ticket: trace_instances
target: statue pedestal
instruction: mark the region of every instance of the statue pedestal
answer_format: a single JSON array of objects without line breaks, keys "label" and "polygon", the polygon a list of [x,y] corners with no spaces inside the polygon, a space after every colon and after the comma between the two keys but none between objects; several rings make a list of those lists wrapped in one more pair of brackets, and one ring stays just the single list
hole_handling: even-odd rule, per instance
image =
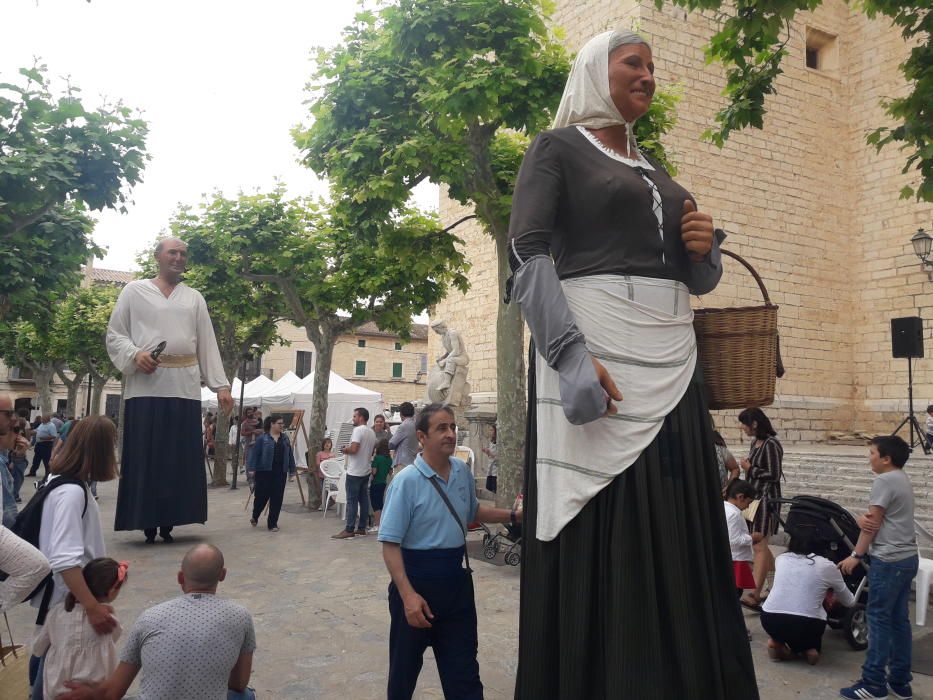
[{"label": "statue pedestal", "polygon": [[490,459],[482,450],[489,445],[492,428],[496,424],[497,416],[494,406],[488,404],[474,405],[464,412],[468,424],[469,432],[464,444],[472,449],[475,457],[474,474],[478,498],[494,500],[496,495],[485,490],[485,483]]}]

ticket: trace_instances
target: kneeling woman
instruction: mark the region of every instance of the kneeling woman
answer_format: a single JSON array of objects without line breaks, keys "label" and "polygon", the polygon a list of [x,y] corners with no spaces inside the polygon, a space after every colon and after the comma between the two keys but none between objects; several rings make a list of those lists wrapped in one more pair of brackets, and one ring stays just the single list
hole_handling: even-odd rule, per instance
[{"label": "kneeling woman", "polygon": [[296,468],[295,460],[288,436],[283,432],[284,419],[269,417],[263,423],[264,433],[257,440],[250,452],[247,469],[255,471],[255,497],[251,523],[255,527],[261,514],[268,502],[269,506],[267,521],[268,530],[278,532],[278,520],[283,500],[287,474],[294,475]]},{"label": "kneeling woman", "polygon": [[770,594],[764,604],[760,619],[762,626],[769,636],[768,655],[775,660],[789,660],[802,653],[811,665],[817,663],[820,656],[822,636],[825,630],[827,615],[822,603],[828,590],[833,589],[838,602],[848,607],[855,603],[854,596],[845,583],[837,566],[824,557],[814,554],[811,539],[803,534],[790,538],[788,551],[776,558],[776,570]]}]

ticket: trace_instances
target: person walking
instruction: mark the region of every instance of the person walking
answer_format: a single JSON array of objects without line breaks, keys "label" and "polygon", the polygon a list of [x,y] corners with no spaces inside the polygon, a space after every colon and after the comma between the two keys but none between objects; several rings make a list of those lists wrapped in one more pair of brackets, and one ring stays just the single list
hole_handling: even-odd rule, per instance
[{"label": "person walking", "polygon": [[397,427],[389,441],[390,451],[393,451],[393,466],[396,474],[400,469],[413,463],[420,449],[416,433],[414,417],[415,413],[413,404],[409,402],[403,402],[399,407],[399,412],[403,422]]},{"label": "person walking", "polygon": [[360,407],[354,410],[352,418],[354,429],[351,435],[351,443],[342,450],[346,456],[346,525],[344,530],[332,536],[333,539],[348,539],[357,535],[366,536],[370,505],[369,496],[369,482],[371,475],[371,463],[376,441],[374,432],[368,427],[369,413],[366,408]]},{"label": "person walking", "polygon": [[460,700],[483,700],[483,691],[477,659],[478,638],[477,619],[473,582],[465,546],[466,524],[473,521],[516,524],[521,521],[521,513],[478,504],[473,477],[466,464],[453,456],[456,446],[456,420],[450,408],[434,403],[421,410],[416,427],[424,451],[414,460],[414,466],[402,470],[390,483],[378,537],[391,581],[388,588],[390,614],[388,700],[409,700],[414,693],[426,648],[432,647],[445,698]]},{"label": "person walking", "polygon": [[187,265],[187,244],[175,237],[159,241],[153,253],[159,269],[157,278],[132,281],[121,291],[110,318],[106,339],[107,351],[115,366],[125,377],[124,441],[114,530],[143,530],[147,543],[154,543],[157,529],[164,542],[171,542],[173,526],[207,522],[207,484],[202,449],[201,407],[201,379],[215,392],[224,415],[233,411],[233,403],[207,307],[200,293],[180,281]]},{"label": "person walking", "polygon": [[254,473],[254,505],[250,524],[255,527],[265,507],[269,505],[267,524],[269,531],[279,532],[278,520],[282,506],[287,475],[294,475],[296,471],[296,463],[288,435],[284,433],[284,419],[268,416],[263,423],[264,433],[257,438],[252,450],[247,468]]},{"label": "person walking", "polygon": [[26,476],[36,476],[40,462],[45,471],[44,476],[48,476],[50,461],[54,444],[58,436],[58,432],[53,422],[50,415],[42,415],[41,422],[36,431],[35,438],[34,455],[30,471]]}]

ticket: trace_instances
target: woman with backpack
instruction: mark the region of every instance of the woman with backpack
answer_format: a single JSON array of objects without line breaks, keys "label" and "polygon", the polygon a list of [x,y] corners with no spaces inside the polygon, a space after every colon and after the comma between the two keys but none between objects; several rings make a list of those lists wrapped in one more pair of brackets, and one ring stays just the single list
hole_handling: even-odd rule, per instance
[{"label": "woman with backpack", "polygon": [[[48,610],[62,605],[70,592],[87,613],[87,619],[98,634],[109,634],[116,625],[111,606],[98,601],[87,585],[82,572],[83,567],[93,559],[106,556],[99,509],[87,486],[90,481],[107,482],[117,477],[114,448],[116,433],[114,423],[104,416],[91,416],[76,424],[64,446],[51,462],[51,474],[45,486],[39,490],[24,510],[40,509],[31,519],[39,518],[38,547],[48,560],[52,571],[52,589],[47,604]],[[33,655],[30,664],[30,681],[33,686],[32,699],[42,699],[42,661]],[[32,605],[40,609],[37,624],[44,624],[43,594],[33,596]]]}]

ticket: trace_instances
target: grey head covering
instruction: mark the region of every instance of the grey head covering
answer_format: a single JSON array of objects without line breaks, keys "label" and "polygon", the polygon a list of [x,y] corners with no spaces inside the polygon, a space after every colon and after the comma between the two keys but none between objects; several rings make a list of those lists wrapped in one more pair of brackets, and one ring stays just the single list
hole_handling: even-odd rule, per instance
[{"label": "grey head covering", "polygon": [[575,59],[559,106],[552,127],[580,126],[596,128],[625,124],[630,138],[634,140],[632,124],[625,121],[611,99],[608,74],[609,54],[620,46],[628,44],[649,44],[646,40],[637,34],[627,30],[617,30],[602,33],[589,40],[580,50]]}]

